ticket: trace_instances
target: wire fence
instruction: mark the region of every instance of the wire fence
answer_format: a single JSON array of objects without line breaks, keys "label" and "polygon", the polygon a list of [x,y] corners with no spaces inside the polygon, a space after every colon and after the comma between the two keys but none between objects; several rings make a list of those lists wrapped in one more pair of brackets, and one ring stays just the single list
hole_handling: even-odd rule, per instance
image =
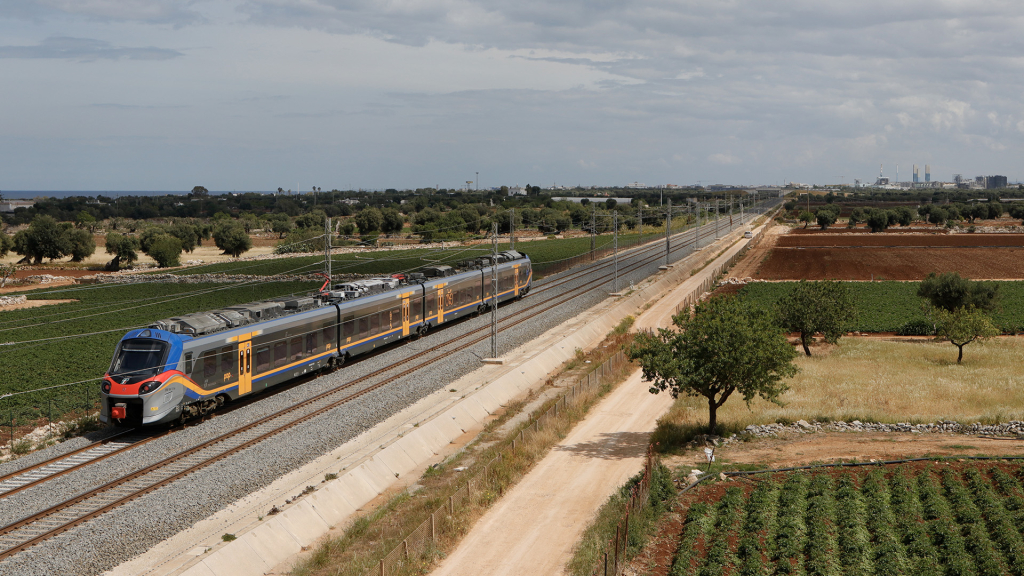
[{"label": "wire fence", "polygon": [[644,469],[640,481],[630,489],[630,495],[625,508],[623,517],[616,526],[615,537],[609,541],[606,551],[602,554],[602,563],[593,571],[593,576],[620,576],[627,563],[627,550],[629,539],[630,517],[640,514],[647,503],[649,499],[652,478],[655,468],[659,465],[660,460],[653,450],[653,446],[648,445]]},{"label": "wire fence", "polygon": [[535,418],[510,439],[486,465],[449,496],[443,505],[434,510],[417,528],[413,530],[369,571],[365,576],[392,576],[413,570],[444,541],[448,541],[462,529],[463,523],[458,513],[475,504],[485,504],[492,499],[494,494],[501,494],[505,486],[511,483],[512,475],[506,462],[516,456],[517,452],[538,435],[551,427],[560,414],[577,404],[603,385],[628,362],[624,352],[618,351],[572,386],[546,411]]},{"label": "wire fence", "polygon": [[65,387],[61,394],[50,394],[43,392],[30,393],[28,402],[21,398],[16,404],[13,396],[2,397],[0,408],[0,445],[6,444],[13,453],[31,450],[31,444],[19,447],[21,437],[39,427],[47,427],[47,434],[58,436],[66,431],[66,426],[62,422],[69,422],[82,417],[97,414],[100,402],[100,389],[97,381]]}]

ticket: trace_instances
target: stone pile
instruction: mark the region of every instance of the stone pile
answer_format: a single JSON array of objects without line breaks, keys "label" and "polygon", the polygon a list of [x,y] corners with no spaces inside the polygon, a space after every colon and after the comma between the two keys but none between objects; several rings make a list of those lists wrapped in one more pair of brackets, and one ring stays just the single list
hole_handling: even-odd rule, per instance
[{"label": "stone pile", "polygon": [[[108,284],[168,283],[179,284],[264,282],[271,281],[289,281],[322,282],[324,277],[310,274],[304,275],[277,275],[273,276],[257,275],[225,274],[216,273],[183,275],[165,273],[163,274],[105,274],[83,277],[81,281]],[[338,283],[366,277],[371,277],[375,275],[361,275],[350,274],[342,276],[334,275],[333,283]]]},{"label": "stone pile", "polygon": [[23,303],[27,301],[27,296],[0,296],[0,307],[10,306]]},{"label": "stone pile", "polygon": [[793,424],[787,425],[778,423],[765,425],[751,425],[744,429],[746,433],[759,437],[776,436],[782,433],[805,433],[822,431],[845,432],[929,433],[936,433],[978,435],[1012,436],[1024,434],[1024,422],[1018,421],[989,425],[979,423],[965,424],[953,421],[941,421],[927,424],[862,422],[858,420],[850,422],[839,421],[823,422],[799,420]]}]

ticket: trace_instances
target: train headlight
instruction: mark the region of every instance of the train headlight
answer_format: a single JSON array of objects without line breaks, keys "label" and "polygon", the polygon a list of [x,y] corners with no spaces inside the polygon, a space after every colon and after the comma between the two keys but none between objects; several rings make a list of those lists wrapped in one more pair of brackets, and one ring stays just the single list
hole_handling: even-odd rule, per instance
[{"label": "train headlight", "polygon": [[139,390],[139,394],[147,394],[154,391],[162,385],[162,383],[157,381],[150,381],[142,385]]},{"label": "train headlight", "polygon": [[111,390],[111,383],[108,381],[104,381],[101,386],[101,391],[105,394],[109,394]]}]

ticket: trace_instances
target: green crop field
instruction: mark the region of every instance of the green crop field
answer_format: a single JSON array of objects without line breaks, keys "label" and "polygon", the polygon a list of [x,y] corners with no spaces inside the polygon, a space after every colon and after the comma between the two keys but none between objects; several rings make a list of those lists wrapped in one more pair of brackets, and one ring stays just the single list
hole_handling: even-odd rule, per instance
[{"label": "green crop field", "polygon": [[[845,283],[855,301],[857,309],[857,318],[850,330],[866,332],[899,332],[902,327],[911,322],[926,319],[922,298],[917,297],[919,282],[905,282],[886,281],[882,282],[851,282]],[[999,281],[1000,305],[992,315],[997,326],[1006,333],[1024,332],[1024,282]],[[796,283],[792,282],[749,283],[740,292],[742,297],[751,299],[759,304],[775,308]]]},{"label": "green crop field", "polygon": [[58,415],[70,409],[80,409],[89,399],[96,400],[99,386],[97,380],[106,371],[117,342],[128,329],[144,326],[158,319],[295,293],[306,293],[319,287],[316,283],[286,282],[260,282],[243,285],[223,284],[172,284],[90,285],[56,289],[41,289],[26,294],[31,299],[77,299],[77,302],[0,313],[0,356],[3,368],[0,372],[0,394],[7,394],[84,381],[78,385],[12,396],[0,400],[0,425],[8,423],[12,416],[22,421],[45,415],[49,410]]},{"label": "green crop field", "polygon": [[932,576],[995,576],[1024,574],[1024,491],[1019,464],[929,463],[923,466],[887,468],[825,469],[814,472],[795,472],[702,486],[683,497],[690,504],[670,572],[671,576],[761,576],[772,574],[815,576],[923,575]]}]

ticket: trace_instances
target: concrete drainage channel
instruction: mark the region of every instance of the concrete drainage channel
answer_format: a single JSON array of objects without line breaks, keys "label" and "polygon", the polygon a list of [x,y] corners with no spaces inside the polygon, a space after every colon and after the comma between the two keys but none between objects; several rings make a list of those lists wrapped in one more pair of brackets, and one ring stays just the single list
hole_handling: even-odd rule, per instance
[{"label": "concrete drainage channel", "polygon": [[[550,373],[574,356],[576,349],[591,350],[625,316],[636,313],[649,300],[675,288],[690,275],[693,263],[685,260],[628,296],[606,300],[588,319],[573,318],[507,355],[516,361],[503,365],[488,365],[454,382],[452,388],[465,396],[453,401],[450,392],[439,390],[352,441],[286,477],[250,499],[200,522],[194,529],[107,573],[112,575],[133,574],[204,576],[263,574],[274,569],[314,543],[332,527],[347,524],[360,509],[441,452],[466,432],[482,429],[489,416],[501,406],[543,385]],[[319,489],[281,508],[280,513],[262,519],[270,506],[267,500],[301,492],[311,483]],[[325,470],[337,470],[339,461],[346,463],[345,469],[336,479],[321,483]],[[219,542],[225,532],[238,536],[231,542]],[[689,257],[695,261],[706,254],[698,252]],[[719,257],[728,258],[733,249]]]}]

